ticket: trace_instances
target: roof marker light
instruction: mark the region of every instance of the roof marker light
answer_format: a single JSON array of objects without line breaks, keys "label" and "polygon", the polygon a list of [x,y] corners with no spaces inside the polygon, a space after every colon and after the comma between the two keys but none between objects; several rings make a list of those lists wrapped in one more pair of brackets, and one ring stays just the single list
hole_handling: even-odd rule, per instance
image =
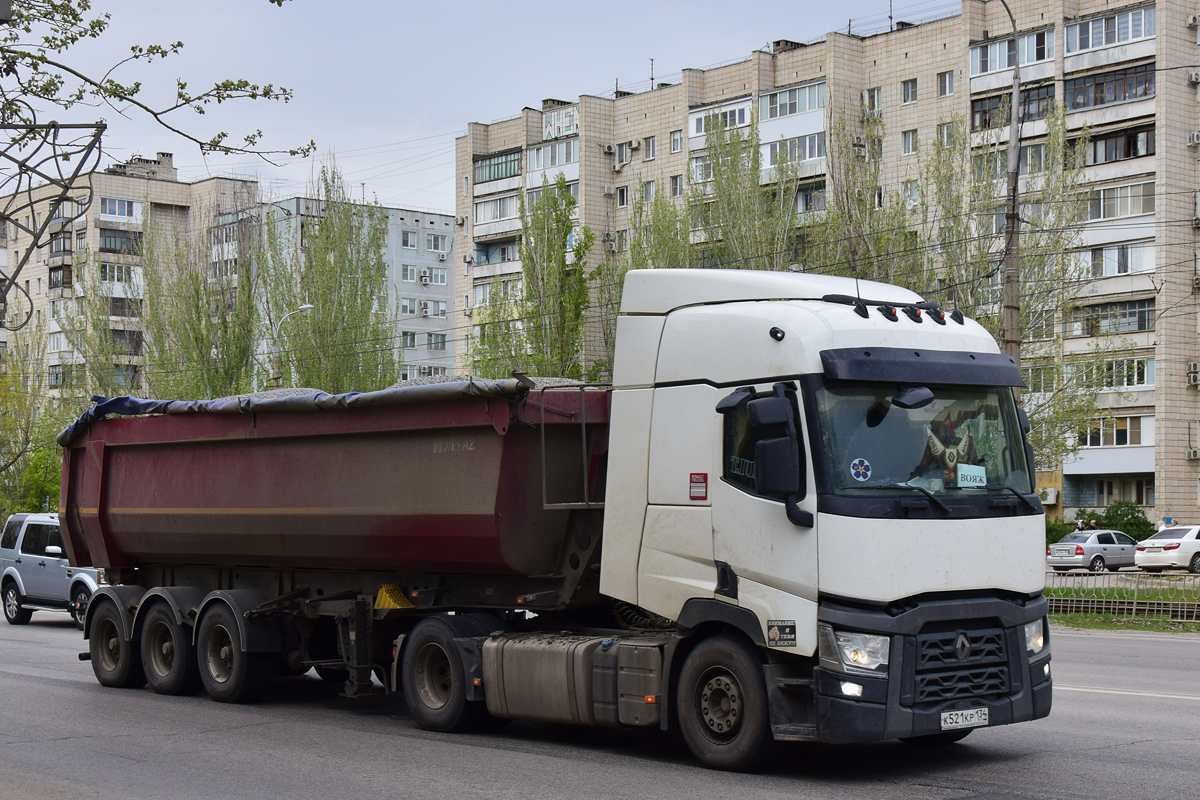
[{"label": "roof marker light", "polygon": [[903,308],[903,310],[906,316],[916,323],[922,323],[923,321],[920,309],[913,306],[907,306]]},{"label": "roof marker light", "polygon": [[898,319],[895,308],[893,306],[880,304],[878,307],[879,312],[886,318],[891,321],[897,321]]}]

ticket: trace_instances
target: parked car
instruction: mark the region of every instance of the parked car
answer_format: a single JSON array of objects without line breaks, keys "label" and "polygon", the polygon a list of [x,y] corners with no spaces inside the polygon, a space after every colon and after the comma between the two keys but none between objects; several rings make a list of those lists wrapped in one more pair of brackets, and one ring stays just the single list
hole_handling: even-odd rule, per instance
[{"label": "parked car", "polygon": [[1076,568],[1085,568],[1093,572],[1116,571],[1123,566],[1134,566],[1136,541],[1131,537],[1119,531],[1109,530],[1084,530],[1067,534],[1057,543],[1047,546],[1047,565],[1060,572]]},{"label": "parked car", "polygon": [[1169,568],[1187,568],[1191,573],[1200,574],[1200,525],[1165,528],[1149,538],[1137,544],[1135,557],[1137,565],[1143,570],[1149,572],[1159,572]]},{"label": "parked car", "polygon": [[33,611],[69,612],[79,628],[83,627],[82,612],[92,594],[103,581],[100,571],[89,567],[74,567],[70,565],[63,547],[57,514],[15,514],[8,519],[0,536],[0,594],[7,623],[18,625],[28,623]]}]

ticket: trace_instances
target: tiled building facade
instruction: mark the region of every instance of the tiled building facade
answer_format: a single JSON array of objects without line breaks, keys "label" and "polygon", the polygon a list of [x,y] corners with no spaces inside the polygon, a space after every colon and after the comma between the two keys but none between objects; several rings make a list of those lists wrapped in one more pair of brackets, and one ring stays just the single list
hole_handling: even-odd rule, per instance
[{"label": "tiled building facade", "polygon": [[965,119],[976,139],[1008,140],[1002,105],[1010,92],[1013,64],[1019,62],[1023,97],[1022,145],[1031,159],[1048,132],[1044,113],[1051,103],[1065,103],[1068,129],[1090,131],[1092,144],[1086,178],[1098,193],[1081,232],[1080,258],[1094,279],[1080,289],[1080,308],[1065,324],[1066,352],[1086,351],[1100,334],[1117,333],[1128,346],[1111,364],[1112,386],[1098,397],[1108,416],[1086,435],[1083,448],[1057,472],[1041,475],[1049,512],[1070,518],[1078,508],[1098,508],[1120,499],[1135,501],[1151,516],[1200,521],[1200,349],[1198,342],[1197,200],[1200,117],[1200,31],[1194,6],[1174,0],[1147,3],[1116,0],[1013,0],[1018,36],[998,0],[965,0],[957,15],[868,37],[832,32],[810,45],[782,40],[740,62],[708,70],[683,70],[681,81],[642,92],[547,101],[506,121],[469,124],[456,155],[457,311],[485,302],[492,282],[519,273],[517,195],[562,172],[579,200],[578,221],[596,231],[600,257],[617,258],[627,242],[635,191],[682,195],[689,175],[704,178],[704,119],[716,113],[732,126],[750,124],[752,110],[758,113],[765,166],[773,144],[802,155],[802,174],[811,180],[798,198],[798,211],[819,210],[824,200],[826,130],[839,110],[852,125],[877,114],[886,128],[882,154],[884,191],[919,192],[920,142],[932,142],[951,118]]}]

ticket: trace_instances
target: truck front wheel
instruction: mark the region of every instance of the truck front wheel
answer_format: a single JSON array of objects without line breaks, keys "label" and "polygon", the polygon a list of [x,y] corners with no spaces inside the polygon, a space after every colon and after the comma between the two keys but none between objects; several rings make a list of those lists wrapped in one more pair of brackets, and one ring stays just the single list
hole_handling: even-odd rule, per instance
[{"label": "truck front wheel", "polygon": [[761,660],[751,647],[733,636],[717,635],[702,641],[689,654],[681,671],[677,694],[677,710],[682,734],[693,755],[707,767],[734,771],[751,771],[773,750],[775,744],[770,729],[767,696]]},{"label": "truck front wheel", "polygon": [[240,703],[252,702],[260,696],[271,676],[273,665],[271,653],[249,653],[241,648],[239,630],[234,612],[224,603],[213,603],[204,613],[198,630],[196,653],[201,682],[208,695],[219,702]]},{"label": "truck front wheel", "polygon": [[92,615],[89,645],[90,659],[97,681],[104,686],[118,688],[137,688],[145,685],[146,679],[137,642],[123,640],[120,613],[115,603],[106,597],[101,599]]},{"label": "truck front wheel", "polygon": [[200,689],[200,681],[190,629],[178,623],[174,613],[165,602],[157,601],[148,611],[142,628],[141,654],[147,680],[151,689],[157,693],[171,695],[192,694]]},{"label": "truck front wheel", "polygon": [[402,680],[409,709],[415,722],[423,729],[444,732],[467,730],[478,727],[488,718],[484,702],[467,700],[465,670],[454,641],[456,637],[487,635],[482,626],[465,616],[449,617],[429,617],[416,625],[404,644]]}]

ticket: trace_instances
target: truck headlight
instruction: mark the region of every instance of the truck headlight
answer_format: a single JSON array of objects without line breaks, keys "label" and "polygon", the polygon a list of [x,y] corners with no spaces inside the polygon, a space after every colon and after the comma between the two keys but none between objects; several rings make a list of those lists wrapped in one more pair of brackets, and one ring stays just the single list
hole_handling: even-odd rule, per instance
[{"label": "truck headlight", "polygon": [[887,670],[880,669],[888,665],[890,645],[890,638],[886,636],[854,632],[834,631],[830,626],[822,625],[819,631],[820,660],[823,666],[854,674],[877,675]]},{"label": "truck headlight", "polygon": [[1041,653],[1045,648],[1045,638],[1042,618],[1024,625],[1024,633],[1027,649],[1027,653],[1031,656],[1035,656]]}]

